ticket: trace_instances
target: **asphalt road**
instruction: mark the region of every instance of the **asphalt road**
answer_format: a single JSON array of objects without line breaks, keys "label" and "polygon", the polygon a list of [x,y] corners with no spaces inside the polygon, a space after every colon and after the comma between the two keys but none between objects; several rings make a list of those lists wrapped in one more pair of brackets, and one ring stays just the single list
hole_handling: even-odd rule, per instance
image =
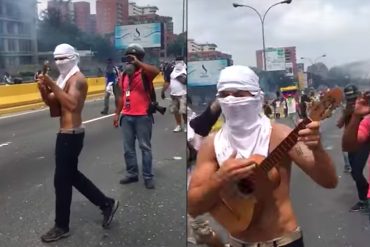
[{"label": "asphalt road", "polygon": [[[343,173],[344,163],[341,150],[341,131],[335,125],[339,111],[331,118],[323,121],[321,125],[322,138],[324,146],[335,162],[339,183],[337,188],[331,190],[322,188],[316,184],[305,174],[297,167],[293,165],[291,180],[291,194],[294,208],[299,223],[303,230],[305,246],[310,247],[366,247],[370,246],[370,231],[369,216],[365,214],[357,212],[349,212],[350,207],[358,201],[357,192],[352,177],[348,174]],[[207,216],[204,217],[211,222],[214,229],[226,240],[228,235],[214,222]],[[367,178],[369,168],[365,166],[364,173]],[[282,120],[283,123],[291,124],[286,120]],[[190,244],[187,246],[196,246]]]},{"label": "asphalt road", "polygon": [[[141,177],[139,183],[121,186],[118,180],[124,176],[124,165],[121,129],[114,129],[112,125],[112,116],[86,123],[86,133],[83,150],[79,160],[79,169],[88,177],[106,194],[120,200],[120,207],[109,230],[103,230],[101,226],[102,216],[99,210],[78,192],[74,189],[71,210],[71,236],[52,244],[43,244],[40,240],[40,236],[52,227],[54,222],[54,206],[55,200],[53,184],[55,139],[59,120],[49,118],[49,111],[34,111],[24,115],[0,118],[0,247],[27,247],[52,246],[75,247],[95,246],[160,247],[186,246],[186,182],[185,133],[173,133],[174,119],[169,113],[155,116],[152,144],[153,150],[153,163],[156,186],[155,190],[146,190]],[[84,121],[101,117],[102,100],[87,102],[84,111]],[[142,160],[138,150],[138,161]],[[168,105],[168,101],[161,104]]]}]

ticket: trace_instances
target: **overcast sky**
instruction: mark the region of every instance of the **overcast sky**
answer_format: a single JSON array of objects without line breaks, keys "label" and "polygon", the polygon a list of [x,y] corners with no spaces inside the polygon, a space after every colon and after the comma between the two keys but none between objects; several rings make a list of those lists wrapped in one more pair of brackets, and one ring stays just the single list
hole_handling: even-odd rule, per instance
[{"label": "overcast sky", "polygon": [[[152,5],[157,6],[159,10],[157,13],[160,15],[169,16],[173,17],[174,27],[174,32],[177,33],[181,33],[182,29],[182,0],[133,0],[129,2],[135,2],[137,5],[141,6]],[[86,1],[91,3],[91,11],[94,15],[96,12],[96,5],[95,7],[96,0],[72,0],[72,2]],[[39,5],[39,10],[44,9],[46,8],[47,4],[47,0],[39,0],[40,4]]]},{"label": "overcast sky", "polygon": [[[328,56],[320,60],[330,66],[361,60],[370,60],[370,53],[369,49],[370,41],[370,1],[358,0],[294,0],[290,5],[285,4],[279,5],[270,10],[266,18],[265,27],[266,47],[296,46],[298,62],[300,57],[309,57],[313,60],[323,54]],[[234,63],[239,64],[255,66],[256,62],[255,51],[262,48],[261,23],[256,13],[248,8],[233,8],[232,3],[236,2],[253,6],[260,12],[266,11],[269,6],[280,1],[274,0],[189,0],[188,17],[189,38],[193,38],[197,41],[214,43],[218,44],[218,50],[230,53],[233,57]]]}]

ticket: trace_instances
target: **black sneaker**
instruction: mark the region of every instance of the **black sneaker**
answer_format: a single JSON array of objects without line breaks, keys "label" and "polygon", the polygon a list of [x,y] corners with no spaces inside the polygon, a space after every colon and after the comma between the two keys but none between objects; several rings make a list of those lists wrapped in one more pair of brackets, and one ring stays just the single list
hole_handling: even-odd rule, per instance
[{"label": "black sneaker", "polygon": [[145,179],[144,182],[146,188],[149,189],[154,189],[155,187],[153,179]]},{"label": "black sneaker", "polygon": [[100,113],[103,115],[107,115],[108,113],[108,111],[101,111]]},{"label": "black sneaker", "polygon": [[368,203],[365,201],[361,201],[357,202],[354,206],[351,207],[350,212],[366,211],[368,208]]},{"label": "black sneaker", "polygon": [[51,242],[59,240],[59,239],[68,237],[70,235],[69,230],[68,230],[54,226],[53,228],[48,231],[48,232],[41,236],[41,240],[44,242]]},{"label": "black sneaker", "polygon": [[131,183],[138,182],[138,177],[132,177],[126,176],[126,177],[120,180],[120,184],[127,184]]},{"label": "black sneaker", "polygon": [[119,202],[118,200],[114,200],[111,204],[111,205],[102,210],[102,213],[104,217],[103,219],[103,223],[102,224],[103,228],[108,228],[113,219],[114,215],[116,212],[119,206]]}]

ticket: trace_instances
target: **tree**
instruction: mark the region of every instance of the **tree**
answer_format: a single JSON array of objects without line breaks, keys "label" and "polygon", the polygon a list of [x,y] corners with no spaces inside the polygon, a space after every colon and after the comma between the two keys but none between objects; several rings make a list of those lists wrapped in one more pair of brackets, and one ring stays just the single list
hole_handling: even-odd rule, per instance
[{"label": "tree", "polygon": [[186,52],[188,52],[184,49],[186,49],[186,33],[182,33],[184,34],[177,35],[175,40],[167,45],[167,56],[174,56],[172,57],[181,56],[186,56]]},{"label": "tree", "polygon": [[113,57],[116,51],[109,41],[100,36],[93,34],[88,34],[81,31],[77,26],[72,23],[63,20],[62,16],[58,10],[54,9],[51,9],[42,13],[42,18],[39,22],[38,29],[38,46],[40,51],[52,51],[59,44],[64,43],[68,43],[74,46],[78,50],[91,50],[95,52],[95,57],[100,61],[105,61],[109,57]]}]

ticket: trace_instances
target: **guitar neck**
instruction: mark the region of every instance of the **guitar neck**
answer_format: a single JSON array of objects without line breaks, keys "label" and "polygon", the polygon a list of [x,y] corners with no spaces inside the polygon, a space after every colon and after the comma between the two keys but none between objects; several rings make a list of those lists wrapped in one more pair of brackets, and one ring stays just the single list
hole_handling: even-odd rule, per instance
[{"label": "guitar neck", "polygon": [[307,124],[311,122],[311,120],[307,118],[297,125],[295,129],[273,150],[265,160],[261,163],[259,167],[267,173],[269,171],[280,161],[285,157],[287,156],[288,152],[297,142],[298,136],[298,132],[302,129],[304,129]]}]

